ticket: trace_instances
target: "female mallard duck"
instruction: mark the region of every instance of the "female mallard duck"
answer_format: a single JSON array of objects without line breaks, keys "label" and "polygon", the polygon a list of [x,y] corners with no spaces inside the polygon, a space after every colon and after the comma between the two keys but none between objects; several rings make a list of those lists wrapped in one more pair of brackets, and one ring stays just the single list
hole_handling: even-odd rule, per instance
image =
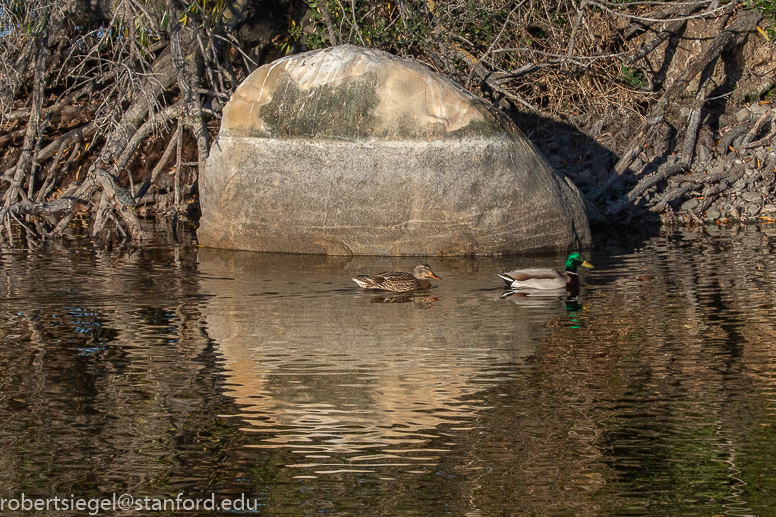
[{"label": "female mallard duck", "polygon": [[436,276],[427,263],[416,266],[412,274],[404,272],[384,272],[373,275],[360,275],[352,279],[363,289],[380,290],[399,292],[406,292],[430,287],[431,283],[429,278],[440,279],[440,277]]},{"label": "female mallard duck", "polygon": [[569,291],[573,291],[579,288],[579,276],[576,269],[580,266],[594,268],[591,264],[584,260],[580,254],[575,252],[570,255],[565,264],[565,270],[563,274],[552,268],[531,268],[516,270],[497,275],[506,282],[507,286],[514,290],[556,290],[565,289]]}]

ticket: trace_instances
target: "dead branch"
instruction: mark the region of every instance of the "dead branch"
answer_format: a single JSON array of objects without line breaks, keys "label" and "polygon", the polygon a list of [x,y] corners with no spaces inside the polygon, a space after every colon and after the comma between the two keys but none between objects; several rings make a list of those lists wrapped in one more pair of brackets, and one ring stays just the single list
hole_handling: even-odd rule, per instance
[{"label": "dead branch", "polygon": [[[643,58],[651,53],[670,37],[677,34],[682,30],[686,23],[685,19],[680,18],[671,22],[667,27],[662,30],[648,43],[637,52],[624,60],[625,65],[630,65]],[[695,6],[686,6],[682,13],[683,14],[690,14]]]},{"label": "dead branch", "polygon": [[149,116],[145,123],[134,133],[125,146],[121,154],[115,161],[113,168],[115,174],[125,168],[130,159],[141,143],[162,126],[181,116],[185,107],[183,102],[180,101],[158,113],[149,113]]},{"label": "dead branch", "polygon": [[[752,140],[758,133],[763,122],[776,116],[776,109],[771,109],[765,113],[757,120],[752,128],[745,136],[741,143],[741,148],[744,149],[751,145],[750,144]],[[769,139],[766,136],[764,140]]]},{"label": "dead branch", "polygon": [[746,122],[730,129],[721,138],[717,147],[717,152],[721,154],[728,152],[728,151],[736,139],[741,136],[746,134],[754,126],[754,122]]},{"label": "dead branch", "polygon": [[755,11],[742,11],[737,18],[703,49],[703,51],[690,62],[685,70],[664,93],[652,109],[650,114],[628,148],[615,166],[607,182],[589,196],[593,200],[599,199],[608,192],[618,179],[628,168],[644,147],[644,143],[652,136],[658,124],[662,122],[668,106],[680,93],[684,91],[689,83],[699,72],[705,68],[723,52],[741,43],[749,32],[754,30],[762,15]]},{"label": "dead branch", "polygon": [[15,167],[13,186],[6,191],[3,205],[8,209],[20,196],[23,201],[27,200],[21,188],[21,183],[27,172],[27,167],[32,158],[33,148],[33,143],[38,140],[44,91],[44,83],[47,55],[47,33],[44,29],[44,32],[35,36],[37,50],[34,69],[34,82],[32,98],[32,105],[20,157]]},{"label": "dead branch", "polygon": [[68,132],[51,142],[51,143],[41,150],[37,157],[37,161],[40,163],[52,157],[62,145],[67,146],[75,142],[79,142],[92,136],[98,129],[93,121]]},{"label": "dead branch", "polygon": [[745,165],[737,165],[728,171],[712,174],[693,174],[672,178],[669,183],[670,187],[659,197],[649,211],[658,212],[664,210],[667,205],[672,201],[697,188],[703,184],[720,184],[724,182],[728,184],[732,184],[743,176],[746,170]]},{"label": "dead branch", "polygon": [[172,154],[172,151],[177,148],[179,139],[178,136],[182,130],[182,126],[179,124],[175,132],[169,142],[161,158],[154,168],[152,172],[148,175],[135,196],[138,204],[143,203],[143,198],[151,185],[157,178],[165,166]]},{"label": "dead branch", "polygon": [[[675,16],[683,17],[693,13],[704,6],[709,4],[709,0],[702,1],[680,2],[674,2],[667,5],[662,2],[658,3],[661,7],[648,13],[645,19],[638,19],[632,20],[630,24],[623,32],[623,37],[626,41],[637,33],[650,28],[654,25],[674,19]],[[683,23],[687,20],[677,20]]]},{"label": "dead branch", "polygon": [[749,149],[762,146],[768,144],[776,135],[776,116],[771,122],[771,131],[764,137],[756,141],[752,142],[742,145],[742,149]]},{"label": "dead branch", "polygon": [[701,75],[696,93],[690,111],[682,149],[682,153],[686,162],[692,164],[695,152],[696,142],[701,120],[701,114],[702,108],[706,100],[706,93],[712,74],[718,59],[714,59],[704,69]]},{"label": "dead branch", "polygon": [[629,204],[633,202],[651,187],[679,172],[685,170],[690,166],[685,162],[670,164],[664,164],[659,167],[655,174],[644,178],[630,191],[607,209],[606,214],[610,216],[616,216]]}]

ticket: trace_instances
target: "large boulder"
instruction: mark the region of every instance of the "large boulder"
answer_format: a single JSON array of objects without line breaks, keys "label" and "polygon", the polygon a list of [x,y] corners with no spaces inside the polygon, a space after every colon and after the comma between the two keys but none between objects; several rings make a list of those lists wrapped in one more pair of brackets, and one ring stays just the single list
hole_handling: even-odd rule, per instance
[{"label": "large boulder", "polygon": [[580,193],[568,179],[552,170],[534,146],[507,119],[461,87],[419,63],[374,50],[345,45],[283,58],[256,70],[238,88],[224,110],[220,133],[214,143],[200,185],[202,217],[198,237],[202,246],[259,251],[346,255],[425,255],[502,254],[533,250],[564,250],[590,246],[591,236]]}]

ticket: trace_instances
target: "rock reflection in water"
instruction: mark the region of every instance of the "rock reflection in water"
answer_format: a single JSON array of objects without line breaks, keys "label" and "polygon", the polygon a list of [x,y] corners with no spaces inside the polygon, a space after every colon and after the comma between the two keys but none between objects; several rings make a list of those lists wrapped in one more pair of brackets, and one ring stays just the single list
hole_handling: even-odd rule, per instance
[{"label": "rock reflection in water", "polygon": [[[427,445],[441,436],[438,428],[469,429],[477,425],[472,419],[487,406],[476,395],[506,378],[503,365],[519,363],[534,351],[543,328],[534,321],[500,317],[494,307],[503,289],[481,290],[482,280],[455,270],[453,262],[431,289],[409,293],[375,293],[361,291],[351,285],[350,278],[361,271],[407,268],[406,264],[372,256],[352,258],[280,255],[200,250],[199,259],[203,290],[212,296],[203,312],[209,336],[215,340],[223,354],[230,393],[243,408],[242,416],[261,437],[255,447],[288,448],[303,456],[297,466],[313,468],[316,473],[362,470],[387,464],[409,468],[429,467],[444,447]],[[434,270],[444,270],[446,265],[431,264]]]},{"label": "rock reflection in water", "polygon": [[[529,258],[430,260],[442,279],[431,289],[402,297],[362,292],[349,280],[355,273],[412,267],[416,259],[307,257],[230,253],[173,246],[127,252],[47,243],[42,250],[0,249],[0,496],[110,496],[114,491],[161,497],[179,493],[256,496],[263,516],[311,514],[410,516],[463,515],[541,515],[622,516],[771,515],[776,504],[773,488],[776,459],[776,229],[767,226],[730,229],[674,230],[632,248],[602,243],[577,298],[530,300],[507,296],[496,272],[531,265]],[[564,257],[537,257],[535,265],[556,265]]]}]

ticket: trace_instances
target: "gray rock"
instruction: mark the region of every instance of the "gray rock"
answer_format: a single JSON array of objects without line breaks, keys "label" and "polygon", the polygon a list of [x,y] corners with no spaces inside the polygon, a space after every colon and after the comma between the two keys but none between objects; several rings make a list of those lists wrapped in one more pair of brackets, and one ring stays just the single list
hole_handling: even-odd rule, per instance
[{"label": "gray rock", "polygon": [[776,213],[776,205],[771,204],[767,204],[762,207],[762,212],[771,214]]},{"label": "gray rock", "polygon": [[690,211],[694,209],[699,205],[699,201],[695,198],[691,198],[683,203],[680,208],[681,210],[686,211]]},{"label": "gray rock", "polygon": [[756,215],[760,210],[760,205],[756,203],[751,203],[746,206],[746,214],[750,217],[752,217]]},{"label": "gray rock", "polygon": [[702,145],[698,145],[696,153],[698,161],[703,164],[707,163],[710,159],[710,152],[708,148]]},{"label": "gray rock", "polygon": [[758,203],[762,202],[762,195],[758,192],[745,192],[742,194],[742,198],[746,201],[752,203]]},{"label": "gray rock", "polygon": [[707,211],[705,217],[703,218],[707,221],[714,221],[718,219],[722,216],[721,211],[716,207],[712,205]]},{"label": "gray rock", "polygon": [[638,157],[633,160],[633,161],[629,167],[630,170],[635,174],[637,174],[642,168],[644,164],[642,160]]},{"label": "gray rock", "polygon": [[743,122],[749,119],[751,113],[749,109],[750,108],[743,108],[736,112],[736,120],[739,122]]},{"label": "gray rock", "polygon": [[423,65],[378,51],[346,45],[284,58],[257,69],[239,87],[223,111],[222,125],[200,182],[202,216],[197,236],[202,246],[260,251],[345,255],[423,255],[501,254],[532,250],[565,250],[590,246],[591,238],[583,198],[575,186],[564,176],[556,172],[513,124],[473,95]]},{"label": "gray rock", "polygon": [[771,109],[772,106],[769,104],[760,104],[759,102],[755,102],[750,105],[750,109],[752,114],[759,117]]}]

